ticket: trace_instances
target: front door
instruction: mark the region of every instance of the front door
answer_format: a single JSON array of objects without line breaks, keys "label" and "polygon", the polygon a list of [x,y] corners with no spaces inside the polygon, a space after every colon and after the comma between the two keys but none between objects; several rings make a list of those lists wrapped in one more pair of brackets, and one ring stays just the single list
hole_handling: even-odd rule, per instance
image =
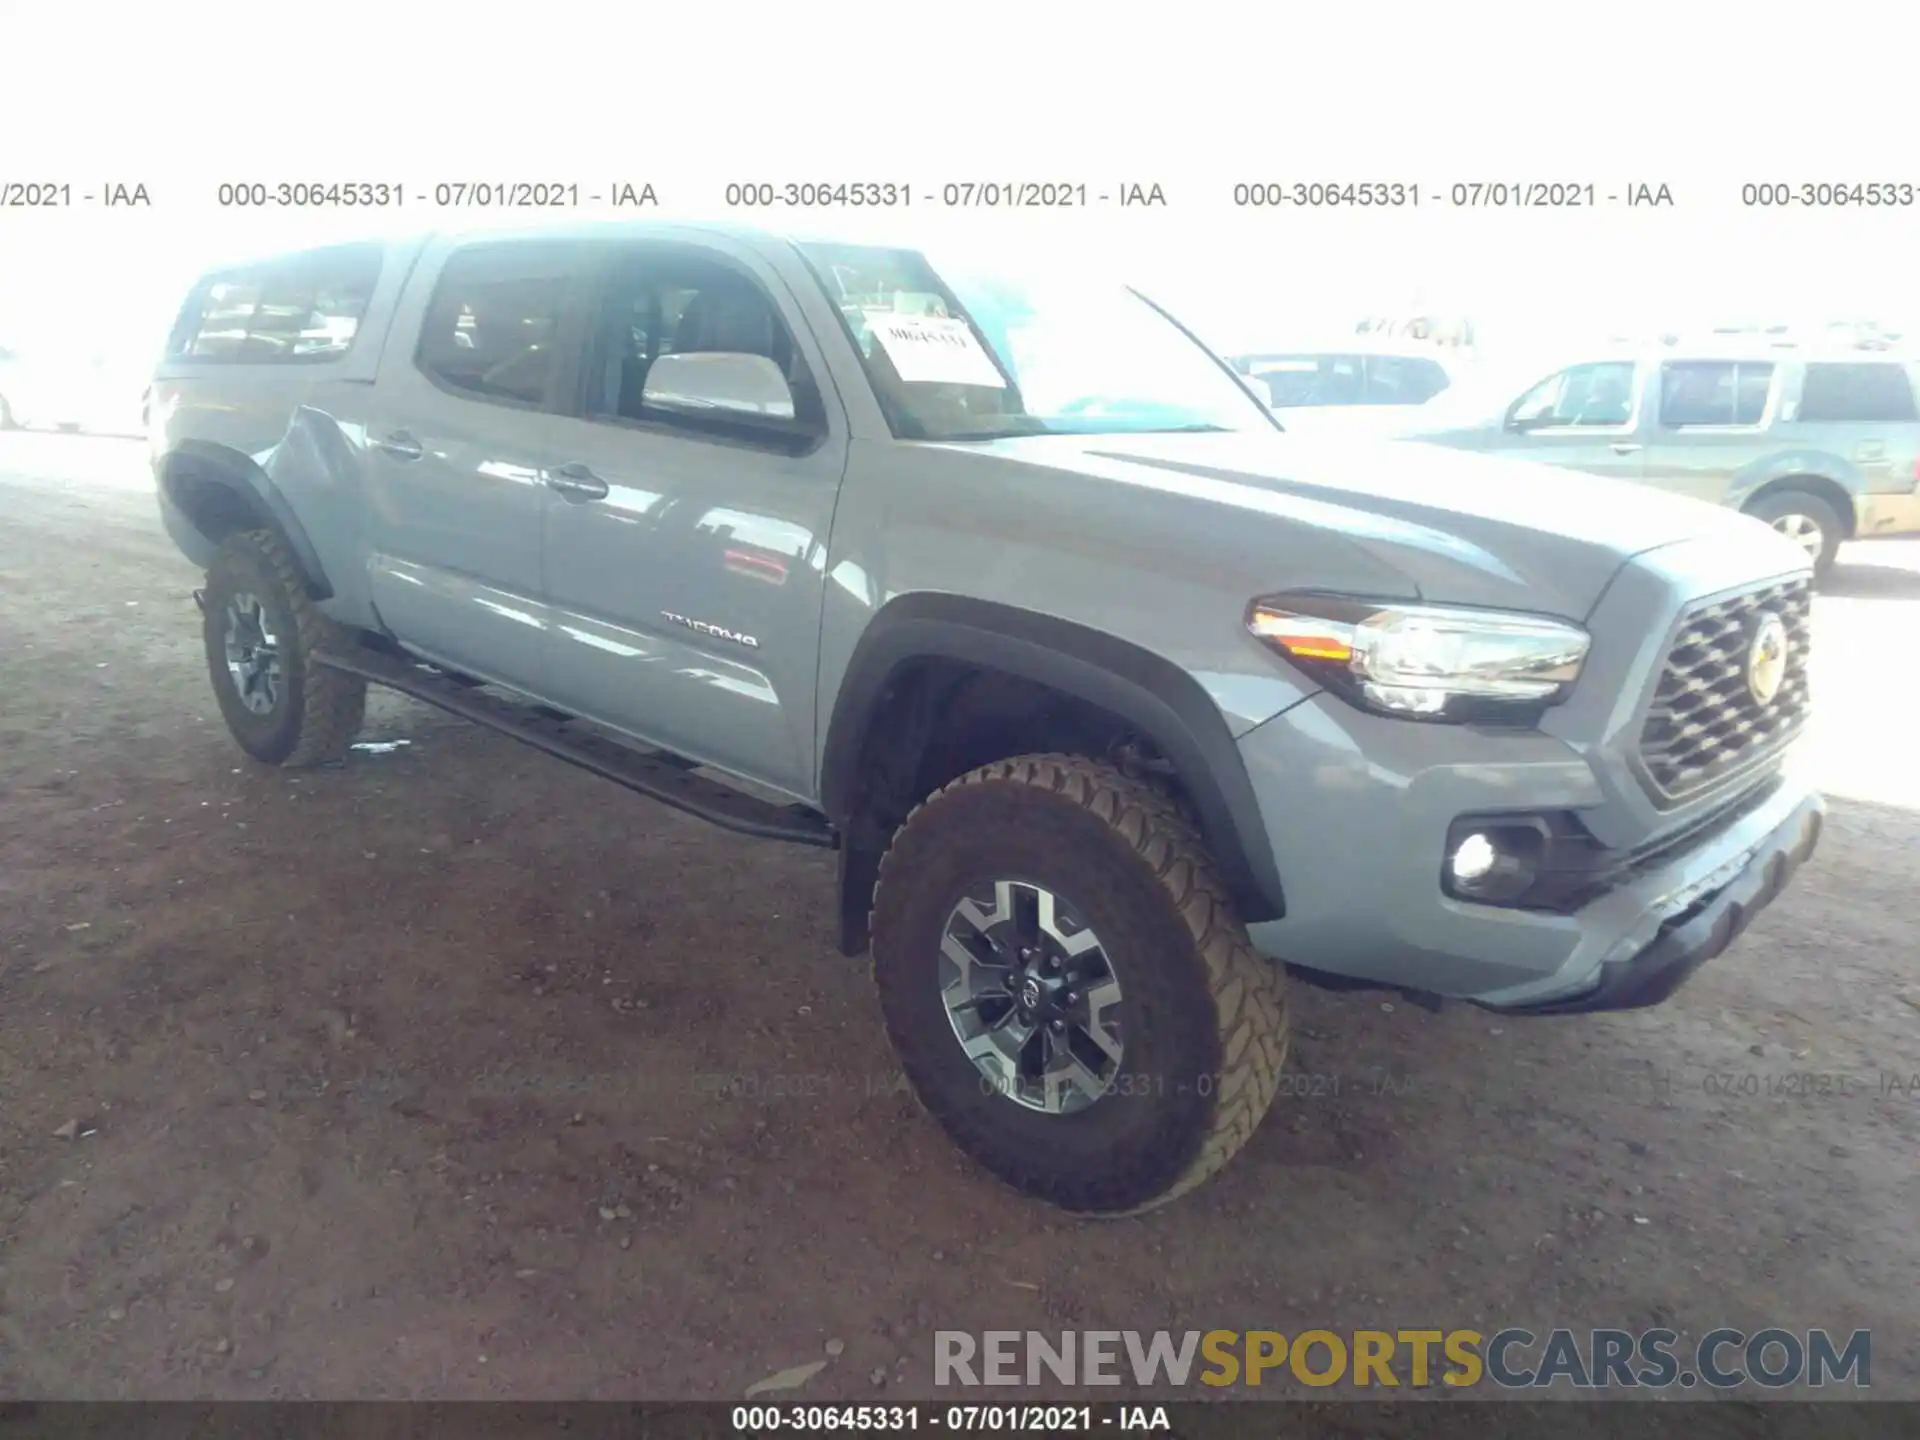
[{"label": "front door", "polygon": [[[558,422],[554,446],[556,487],[544,521],[547,588],[553,611],[546,671],[553,703],[687,757],[807,800],[812,792],[818,645],[828,531],[847,453],[846,420],[814,379],[826,373],[815,342],[780,279],[751,250],[719,242],[609,244],[590,309],[599,324],[583,365],[574,416]],[[646,373],[660,356],[696,352],[748,353],[775,361],[795,392],[793,416],[745,420],[689,414],[649,398]]]},{"label": "front door", "polygon": [[1634,362],[1622,360],[1575,365],[1548,377],[1520,397],[1508,411],[1501,429],[1491,437],[1490,452],[1636,482],[1643,477],[1646,437],[1642,374]]}]

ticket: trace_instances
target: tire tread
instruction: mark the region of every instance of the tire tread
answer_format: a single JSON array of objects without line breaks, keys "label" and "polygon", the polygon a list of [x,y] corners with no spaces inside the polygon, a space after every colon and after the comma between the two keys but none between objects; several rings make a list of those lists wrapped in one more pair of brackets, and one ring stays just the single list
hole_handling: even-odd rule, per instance
[{"label": "tire tread", "polygon": [[261,566],[295,619],[297,662],[302,668],[303,712],[295,746],[278,764],[289,769],[313,768],[342,759],[364,725],[367,685],[362,678],[313,662],[315,653],[344,644],[346,629],[320,612],[314,602],[305,578],[285,541],[274,531],[264,529],[237,534],[227,541],[222,553],[244,554]]}]

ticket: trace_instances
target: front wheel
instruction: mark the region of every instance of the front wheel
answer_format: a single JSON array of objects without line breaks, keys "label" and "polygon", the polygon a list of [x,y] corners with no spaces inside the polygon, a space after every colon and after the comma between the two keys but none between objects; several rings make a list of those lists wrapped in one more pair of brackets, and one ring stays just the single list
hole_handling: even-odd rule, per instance
[{"label": "front wheel", "polygon": [[269,530],[235,534],[223,544],[210,567],[204,598],[203,636],[211,682],[228,728],[243,750],[259,762],[295,768],[318,765],[343,756],[363,724],[367,683],[362,679],[315,663],[314,652],[342,638],[339,627],[319,612],[285,543]]},{"label": "front wheel", "polygon": [[876,890],[872,935],[880,1002],[891,1038],[918,1097],[964,1151],[1007,1184],[1075,1212],[1132,1214],[1174,1199],[1218,1172],[1251,1136],[1271,1103],[1287,1050],[1287,1014],[1280,968],[1255,953],[1223,890],[1201,839],[1165,796],[1103,764],[1070,755],[1038,755],[990,764],[954,781],[917,808],[888,848]]},{"label": "front wheel", "polygon": [[1748,509],[1748,514],[1769,524],[1777,531],[1800,546],[1814,566],[1816,574],[1823,575],[1830,570],[1845,532],[1844,522],[1832,505],[1820,496],[1802,490],[1783,490],[1764,496]]}]

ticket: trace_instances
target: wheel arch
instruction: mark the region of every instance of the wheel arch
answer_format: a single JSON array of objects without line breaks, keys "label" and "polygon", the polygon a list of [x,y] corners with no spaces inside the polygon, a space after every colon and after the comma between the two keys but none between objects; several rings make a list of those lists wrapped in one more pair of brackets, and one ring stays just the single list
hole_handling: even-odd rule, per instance
[{"label": "wheel arch", "polygon": [[249,529],[273,530],[285,542],[315,599],[326,600],[334,593],[317,551],[296,513],[255,459],[226,446],[200,441],[184,441],[155,464],[155,478],[164,499],[211,551],[234,532]]},{"label": "wheel arch", "polygon": [[[916,592],[891,601],[870,621],[843,675],[821,753],[821,805],[856,850],[875,841],[862,835],[862,781],[877,734],[883,739],[901,679],[929,660],[1030,683],[1115,717],[1150,743],[1164,757],[1193,809],[1229,893],[1246,921],[1277,918],[1284,913],[1284,894],[1262,816],[1234,736],[1217,704],[1188,672],[1166,658],[1116,636],[1058,618],[970,597]],[[862,881],[843,858],[843,880]]]}]

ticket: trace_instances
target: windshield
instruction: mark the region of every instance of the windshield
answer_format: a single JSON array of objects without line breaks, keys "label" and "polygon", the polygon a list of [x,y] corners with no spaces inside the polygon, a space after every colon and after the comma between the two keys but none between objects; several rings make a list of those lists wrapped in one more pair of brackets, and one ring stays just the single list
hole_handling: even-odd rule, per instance
[{"label": "windshield", "polygon": [[843,244],[805,244],[800,247],[842,315],[893,433],[900,439],[954,441],[1037,434],[1098,434],[1279,429],[1268,412],[1221,363],[1147,302],[1124,287],[1077,280],[1032,280],[988,273],[941,258],[938,268],[919,250]]}]

